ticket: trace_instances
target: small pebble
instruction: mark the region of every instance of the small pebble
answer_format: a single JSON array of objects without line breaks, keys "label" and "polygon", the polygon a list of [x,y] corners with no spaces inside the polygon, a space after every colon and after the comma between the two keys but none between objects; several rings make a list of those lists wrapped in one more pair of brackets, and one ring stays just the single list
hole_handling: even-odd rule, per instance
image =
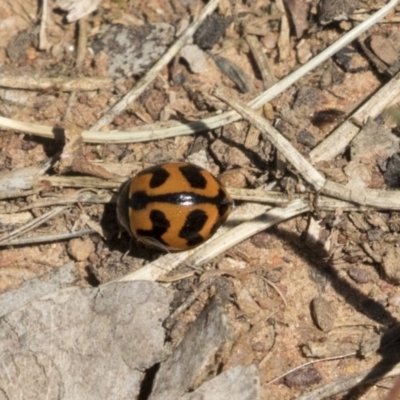
[{"label": "small pebble", "polygon": [[299,369],[288,375],[284,379],[284,383],[290,388],[294,388],[307,387],[311,385],[317,384],[322,381],[322,377],[318,370],[312,367],[303,368]]},{"label": "small pebble", "polygon": [[258,248],[264,249],[268,249],[269,248],[273,245],[275,240],[272,234],[268,232],[263,231],[253,236],[250,240],[252,244]]},{"label": "small pebble", "polygon": [[316,324],[321,330],[325,332],[329,331],[333,328],[334,324],[335,316],[335,310],[328,301],[321,297],[317,297],[312,300],[311,305],[311,311],[313,319]]},{"label": "small pebble", "polygon": [[88,238],[80,239],[81,238],[76,238],[71,240],[70,240],[68,244],[68,252],[74,260],[79,261],[83,261],[87,259],[92,252],[94,252],[94,246],[92,241]]},{"label": "small pebble", "polygon": [[307,147],[312,148],[316,145],[316,140],[313,134],[308,131],[303,129],[304,130],[299,131],[297,135],[297,142]]},{"label": "small pebble", "polygon": [[365,284],[371,281],[371,274],[366,270],[362,268],[358,267],[354,266],[356,267],[351,267],[348,272],[349,276],[356,282],[361,284]]},{"label": "small pebble", "polygon": [[247,182],[246,175],[239,169],[233,169],[231,170],[225,171],[224,173],[219,176],[219,179],[222,184],[226,187],[241,188],[245,188],[247,184]]}]

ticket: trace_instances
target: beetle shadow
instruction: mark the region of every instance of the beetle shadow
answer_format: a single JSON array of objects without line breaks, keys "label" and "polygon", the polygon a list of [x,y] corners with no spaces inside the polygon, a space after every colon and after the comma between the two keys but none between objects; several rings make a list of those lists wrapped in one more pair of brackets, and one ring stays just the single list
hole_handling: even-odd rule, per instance
[{"label": "beetle shadow", "polygon": [[24,135],[22,145],[28,148],[32,145],[38,145],[42,147],[44,152],[47,157],[51,158],[56,156],[56,155],[61,153],[65,144],[65,136],[64,129],[59,127],[52,128],[53,138],[48,138],[27,134]]},{"label": "beetle shadow", "polygon": [[280,227],[271,228],[267,231],[273,234],[284,242],[289,244],[296,255],[304,261],[313,269],[312,273],[317,273],[324,279],[328,280],[333,289],[353,308],[370,319],[382,325],[391,327],[380,336],[380,345],[377,352],[382,358],[356,387],[351,389],[343,397],[344,400],[351,400],[359,398],[371,387],[375,384],[374,380],[378,378],[382,377],[392,369],[394,365],[400,362],[400,326],[399,321],[388,312],[383,305],[379,302],[370,298],[343,279],[335,269],[329,260],[329,255],[321,245],[317,245],[312,249],[306,247],[299,236]]},{"label": "beetle shadow", "polygon": [[146,246],[130,236],[127,232],[122,232],[117,220],[116,205],[115,199],[117,198],[117,194],[115,194],[111,202],[105,205],[100,224],[106,234],[107,239],[104,243],[105,247],[111,252],[117,252],[121,253],[121,257],[126,254],[128,256],[133,256],[137,259],[148,261],[152,261],[164,253],[158,249]]}]

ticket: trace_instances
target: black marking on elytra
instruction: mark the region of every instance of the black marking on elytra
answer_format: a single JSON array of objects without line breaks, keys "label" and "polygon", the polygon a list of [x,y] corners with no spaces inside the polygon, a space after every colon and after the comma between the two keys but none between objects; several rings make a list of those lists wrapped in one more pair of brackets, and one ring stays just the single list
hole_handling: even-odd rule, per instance
[{"label": "black marking on elytra", "polygon": [[218,212],[220,216],[224,215],[228,208],[230,207],[231,203],[227,198],[223,190],[221,188],[217,195],[213,197],[205,196],[190,192],[181,192],[156,195],[149,195],[144,191],[137,191],[133,193],[129,201],[129,206],[135,210],[140,210],[146,208],[146,206],[154,202],[166,203],[184,206],[192,206],[205,203],[214,205],[218,208]]},{"label": "black marking on elytra", "polygon": [[136,232],[139,237],[150,237],[156,240],[160,243],[166,245],[161,236],[166,233],[170,227],[170,223],[163,212],[158,210],[152,210],[150,213],[150,219],[152,223],[152,229],[148,230],[142,229],[138,229]]},{"label": "black marking on elytra", "polygon": [[206,213],[202,210],[195,210],[190,212],[187,217],[184,224],[179,233],[179,237],[186,239],[189,246],[194,246],[203,242],[204,239],[199,233],[206,223],[208,218]]},{"label": "black marking on elytra", "polygon": [[192,188],[205,189],[207,185],[207,181],[202,174],[200,168],[193,165],[186,165],[179,168],[182,174],[188,182]]},{"label": "black marking on elytra", "polygon": [[149,202],[149,196],[147,195],[145,191],[137,191],[132,194],[132,195],[129,200],[129,205],[132,209],[136,210],[140,210],[146,208],[146,207]]},{"label": "black marking on elytra", "polygon": [[149,184],[151,188],[156,188],[161,186],[166,182],[170,175],[170,173],[166,170],[161,167],[157,167],[159,168],[154,168],[154,171],[152,172],[152,176]]}]

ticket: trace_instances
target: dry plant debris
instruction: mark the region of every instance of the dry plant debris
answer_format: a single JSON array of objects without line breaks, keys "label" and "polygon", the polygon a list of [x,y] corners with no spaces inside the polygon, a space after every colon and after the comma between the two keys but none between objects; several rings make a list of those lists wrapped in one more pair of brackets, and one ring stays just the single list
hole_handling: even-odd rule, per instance
[{"label": "dry plant debris", "polygon": [[[49,398],[249,399],[395,398],[394,376],[399,373],[400,274],[398,270],[400,223],[399,101],[400,95],[398,1],[299,1],[283,0],[166,2],[161,0],[108,2],[77,0],[44,2],[38,15],[36,2],[4,0],[0,5],[0,299],[2,333],[0,392],[14,397]],[[237,204],[231,216],[213,240],[187,252],[163,254],[120,235],[115,213],[115,200],[121,183],[145,166],[172,161],[191,161],[220,175]]]}]

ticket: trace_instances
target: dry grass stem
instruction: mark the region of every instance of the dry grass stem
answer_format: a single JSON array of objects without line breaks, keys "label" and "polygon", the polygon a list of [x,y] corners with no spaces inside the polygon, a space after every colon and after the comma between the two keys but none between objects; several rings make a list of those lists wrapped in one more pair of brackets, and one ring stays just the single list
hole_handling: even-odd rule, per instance
[{"label": "dry grass stem", "polygon": [[286,298],[282,292],[279,288],[278,285],[275,284],[269,280],[267,278],[263,277],[263,280],[277,292],[279,296],[282,300],[286,309],[288,306],[288,304]]},{"label": "dry grass stem", "polygon": [[48,176],[41,179],[44,183],[49,182],[52,186],[59,187],[76,187],[85,188],[108,189],[116,189],[127,179],[123,177],[112,180],[104,180],[104,179],[86,176]]},{"label": "dry grass stem", "polygon": [[228,104],[244,117],[244,119],[248,121],[258,129],[262,134],[265,140],[270,141],[278,150],[309,184],[317,191],[321,191],[324,187],[326,183],[326,179],[302,156],[300,152],[295,149],[288,140],[281,135],[269,122],[248,107],[237,100],[234,99],[232,95],[228,95],[224,90],[217,88],[214,92],[215,96]]},{"label": "dry grass stem", "polygon": [[274,76],[270,67],[268,58],[264,52],[258,38],[254,35],[246,35],[245,39],[250,48],[250,49],[255,60],[262,77],[265,90],[274,85],[276,81]]},{"label": "dry grass stem", "polygon": [[27,245],[48,243],[58,241],[68,240],[79,237],[96,233],[96,231],[92,229],[86,229],[86,230],[64,233],[55,234],[47,235],[41,235],[28,238],[25,238],[7,241],[1,244],[3,246],[14,246]]},{"label": "dry grass stem", "polygon": [[247,201],[264,203],[269,204],[275,204],[284,205],[289,203],[289,199],[287,195],[283,193],[279,192],[267,191],[256,189],[246,189],[230,188],[228,187],[227,189],[229,193],[234,200]]},{"label": "dry grass stem", "polygon": [[[47,90],[47,89],[64,92],[77,91],[94,91],[112,87],[113,83],[112,79],[108,78],[82,77],[72,78],[68,77],[46,78],[27,76],[21,76],[5,75],[6,74],[0,76],[0,86],[7,88],[30,90]],[[51,127],[47,127],[43,132],[48,132]],[[21,129],[25,132],[29,133],[29,130]],[[54,137],[52,136],[44,136],[47,137]]]},{"label": "dry grass stem", "polygon": [[[19,211],[23,211],[35,208],[48,207],[58,205],[81,203],[104,204],[116,202],[116,196],[108,193],[95,193],[84,191],[58,197],[44,198],[19,209]],[[260,203],[283,206],[289,204],[289,199],[287,195],[279,192],[263,191],[256,189],[246,189],[226,188],[234,200]],[[87,178],[83,178],[74,185],[69,177],[47,177],[43,181],[51,182],[52,186],[65,187],[80,187],[96,189],[112,189],[116,190],[120,185],[119,183]],[[320,211],[333,211],[339,209],[343,211],[365,211],[371,208],[358,206],[358,205],[320,195],[316,199],[313,206]],[[294,197],[300,199],[305,203],[309,201],[309,195],[305,194]],[[18,197],[30,195],[38,191],[26,191],[18,192]],[[81,177],[74,177],[76,179]]]},{"label": "dry grass stem", "polygon": [[[369,18],[365,21],[348,32],[339,39],[301,67],[280,81],[268,90],[264,92],[255,99],[249,104],[251,107],[256,109],[261,107],[282,92],[292,85],[305,75],[327,60],[337,52],[350,43],[391,11],[397,4],[398,0],[392,0]],[[235,118],[234,121],[239,119],[238,115],[231,111]]]},{"label": "dry grass stem", "polygon": [[283,0],[277,0],[276,5],[278,9],[282,14],[281,18],[280,31],[278,42],[279,56],[279,61],[283,61],[288,59],[290,54],[290,35],[289,22],[288,17],[286,13],[286,9],[283,3]]},{"label": "dry grass stem", "polygon": [[29,196],[36,193],[40,192],[40,189],[36,189],[32,190],[9,190],[5,192],[0,192],[0,200],[3,200],[15,198],[21,198]]},{"label": "dry grass stem", "polygon": [[47,39],[47,36],[46,31],[49,19],[49,7],[48,0],[42,0],[41,3],[42,8],[41,10],[42,12],[40,21],[39,42],[39,49],[42,50],[46,51],[49,49],[50,45]]},{"label": "dry grass stem", "polygon": [[114,196],[108,193],[95,193],[84,191],[86,192],[79,192],[67,195],[64,195],[57,197],[46,198],[35,201],[20,209],[19,211],[24,211],[37,208],[47,207],[59,205],[67,205],[80,203],[81,204],[107,204],[111,202],[116,202]]},{"label": "dry grass stem", "polygon": [[58,215],[69,207],[57,207],[30,222],[19,228],[9,233],[3,234],[5,235],[0,236],[0,245],[4,246],[13,239],[20,236],[25,233],[36,228],[41,225],[45,222]]},{"label": "dry grass stem", "polygon": [[81,18],[78,23],[79,26],[78,31],[77,52],[76,57],[76,64],[75,62],[76,69],[79,73],[81,71],[84,63],[86,52],[88,39],[87,34],[87,16],[86,16],[82,18]]}]

